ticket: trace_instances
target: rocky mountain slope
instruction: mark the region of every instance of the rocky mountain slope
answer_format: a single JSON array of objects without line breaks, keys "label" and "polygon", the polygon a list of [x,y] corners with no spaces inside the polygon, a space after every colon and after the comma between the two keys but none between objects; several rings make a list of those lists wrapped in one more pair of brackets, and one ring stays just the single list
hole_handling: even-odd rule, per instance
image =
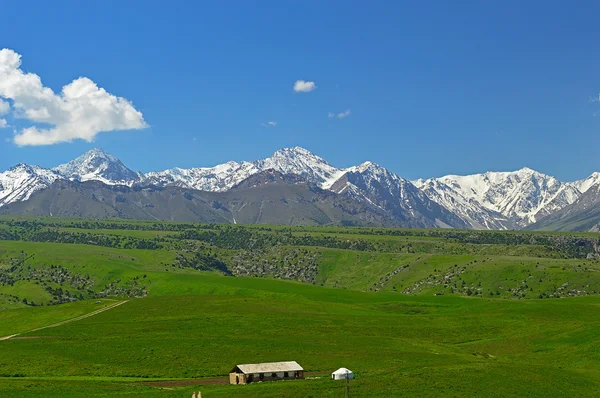
[{"label": "rocky mountain slope", "polygon": [[[254,181],[250,178],[276,172],[287,177],[286,185],[304,184],[306,189],[320,189],[339,196],[355,205],[360,205],[387,217],[387,221],[379,220],[379,224],[411,226],[486,229],[516,229],[535,224],[583,201],[591,206],[594,188],[600,186],[600,173],[595,173],[586,179],[574,182],[560,182],[556,178],[525,168],[512,172],[490,172],[465,176],[452,175],[424,180],[409,181],[372,162],[344,169],[336,168],[323,159],[300,147],[280,149],[270,157],[249,162],[229,162],[212,167],[184,169],[178,168],[144,174],[129,169],[117,158],[99,149],[94,149],[72,161],[52,169],[46,169],[36,166],[18,165],[0,175],[0,207],[33,198],[56,182],[72,182],[54,187],[74,187],[78,183],[94,181],[105,184],[147,190],[162,188],[224,193]],[[292,184],[289,179],[292,174],[299,180]]]},{"label": "rocky mountain slope", "polygon": [[276,151],[271,157],[251,162],[236,162],[232,161],[209,168],[196,168],[186,169],[176,168],[158,172],[152,172],[144,175],[142,183],[160,185],[171,185],[205,191],[220,192],[226,191],[252,175],[268,170],[275,170],[284,174],[296,174],[313,183],[324,185],[342,172],[329,164],[323,159],[300,147],[286,148]]},{"label": "rocky mountain slope", "polygon": [[0,206],[15,202],[28,200],[31,196],[37,192],[47,188],[55,181],[62,178],[62,176],[51,170],[44,169],[37,166],[31,166],[24,164],[20,164],[0,174]]},{"label": "rocky mountain slope", "polygon": [[142,176],[126,167],[120,160],[98,148],[89,151],[77,158],[67,163],[54,168],[53,171],[68,179],[82,182],[89,181],[100,181],[109,185],[129,185],[141,181]]},{"label": "rocky mountain slope", "polygon": [[523,168],[514,172],[493,172],[464,176],[451,175],[435,179],[415,181],[415,185],[424,190],[430,198],[460,216],[469,221],[474,228],[495,229],[510,229],[524,227],[575,202],[582,194],[577,187],[582,183],[562,183],[555,178],[538,172],[528,168]]},{"label": "rocky mountain slope", "polygon": [[0,213],[7,214],[93,218],[118,218],[227,223],[305,225],[323,225],[328,224],[382,226],[403,226],[379,208],[356,202],[350,199],[322,189],[295,175],[285,175],[272,170],[255,174],[226,192],[208,192],[175,187],[108,185],[98,181],[85,182],[58,180],[48,188],[39,192],[26,201],[16,202],[0,208]]},{"label": "rocky mountain slope", "polygon": [[390,213],[394,218],[401,221],[403,225],[412,226],[467,228],[469,225],[459,217],[428,198],[425,194],[410,182],[390,172],[386,169],[372,162],[366,162],[358,166],[349,168],[331,185],[330,190],[339,194],[347,196],[362,203],[368,203]]},{"label": "rocky mountain slope", "polygon": [[548,215],[537,222],[527,227],[527,229],[554,231],[587,231],[598,232],[600,229],[600,184],[591,184],[585,191],[574,203]]}]

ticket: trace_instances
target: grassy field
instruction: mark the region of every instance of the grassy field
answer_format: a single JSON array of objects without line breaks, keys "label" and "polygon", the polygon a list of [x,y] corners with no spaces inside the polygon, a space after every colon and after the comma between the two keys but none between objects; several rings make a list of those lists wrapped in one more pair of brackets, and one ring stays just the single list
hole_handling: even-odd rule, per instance
[{"label": "grassy field", "polygon": [[[446,236],[435,230],[381,230],[345,228],[289,228],[265,226],[231,230],[213,226],[124,221],[102,223],[49,219],[0,219],[0,231],[6,231],[11,239],[0,240],[0,336],[19,335],[0,342],[0,397],[125,396],[184,397],[201,390],[204,397],[344,397],[343,383],[329,380],[328,374],[339,367],[351,368],[359,377],[351,382],[351,396],[596,396],[600,388],[600,261],[587,257],[586,240],[594,241],[598,235],[532,234],[459,232]],[[296,360],[306,369],[308,379],[238,386],[223,384],[230,369],[238,363]],[[121,305],[76,321],[45,329],[39,329],[114,305],[118,300],[129,300]]]}]

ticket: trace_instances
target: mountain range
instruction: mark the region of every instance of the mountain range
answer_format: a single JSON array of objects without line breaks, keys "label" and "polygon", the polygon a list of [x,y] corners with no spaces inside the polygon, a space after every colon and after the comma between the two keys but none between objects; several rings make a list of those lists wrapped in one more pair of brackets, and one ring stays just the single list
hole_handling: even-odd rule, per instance
[{"label": "mountain range", "polygon": [[490,172],[465,176],[449,175],[444,177],[409,181],[370,161],[348,168],[336,168],[320,157],[302,147],[279,149],[271,157],[249,162],[228,162],[217,166],[185,169],[175,168],[157,172],[144,173],[132,171],[119,159],[99,149],[94,149],[67,163],[50,169],[20,164],[0,174],[0,212],[6,214],[52,215],[98,218],[112,217],[209,222],[295,224],[337,224],[382,226],[493,229],[600,230],[600,173],[595,173],[582,181],[562,182],[553,177],[525,168],[512,172]]}]

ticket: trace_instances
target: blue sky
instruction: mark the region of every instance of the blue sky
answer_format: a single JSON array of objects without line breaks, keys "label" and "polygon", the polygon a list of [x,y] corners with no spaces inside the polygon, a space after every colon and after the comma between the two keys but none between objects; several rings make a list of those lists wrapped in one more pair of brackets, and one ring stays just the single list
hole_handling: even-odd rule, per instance
[{"label": "blue sky", "polygon": [[[600,2],[581,1],[575,6],[563,1],[359,1],[260,1],[260,7],[245,1],[168,2],[132,1],[57,1],[1,2],[0,48],[8,48],[22,56],[20,70],[38,75],[44,85],[59,93],[64,85],[85,76],[113,95],[126,98],[142,115],[149,128],[98,133],[92,143],[81,140],[37,146],[16,146],[14,132],[36,124],[11,114],[5,117],[12,128],[0,129],[0,166],[2,170],[22,161],[51,167],[98,146],[119,157],[134,170],[150,171],[175,167],[209,166],[229,160],[250,160],[265,157],[280,147],[303,146],[342,168],[371,159],[408,179],[530,167],[565,180],[581,179],[600,168],[597,145],[600,132],[600,104],[592,101],[600,92],[600,24]],[[296,80],[313,81],[318,88],[310,92],[293,92]],[[327,117],[350,109],[348,117]],[[277,126],[262,126],[272,120]]]}]

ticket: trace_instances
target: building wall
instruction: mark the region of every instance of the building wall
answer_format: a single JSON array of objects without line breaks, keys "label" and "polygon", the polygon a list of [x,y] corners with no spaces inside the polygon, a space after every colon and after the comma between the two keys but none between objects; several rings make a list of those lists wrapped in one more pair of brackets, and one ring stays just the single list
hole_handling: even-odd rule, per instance
[{"label": "building wall", "polygon": [[239,373],[230,373],[230,384],[246,384],[247,380],[247,378],[245,374]]},{"label": "building wall", "polygon": [[[230,373],[230,384],[245,384],[253,382],[268,381],[286,380],[293,379],[300,379],[304,378],[303,370],[296,372],[288,372],[288,377],[283,377],[285,376],[284,372],[279,372],[275,373],[275,377],[272,376],[272,372],[268,372],[263,374],[263,378],[261,379],[259,374],[251,374],[247,375],[242,373]],[[238,378],[236,381],[236,377]]]}]

